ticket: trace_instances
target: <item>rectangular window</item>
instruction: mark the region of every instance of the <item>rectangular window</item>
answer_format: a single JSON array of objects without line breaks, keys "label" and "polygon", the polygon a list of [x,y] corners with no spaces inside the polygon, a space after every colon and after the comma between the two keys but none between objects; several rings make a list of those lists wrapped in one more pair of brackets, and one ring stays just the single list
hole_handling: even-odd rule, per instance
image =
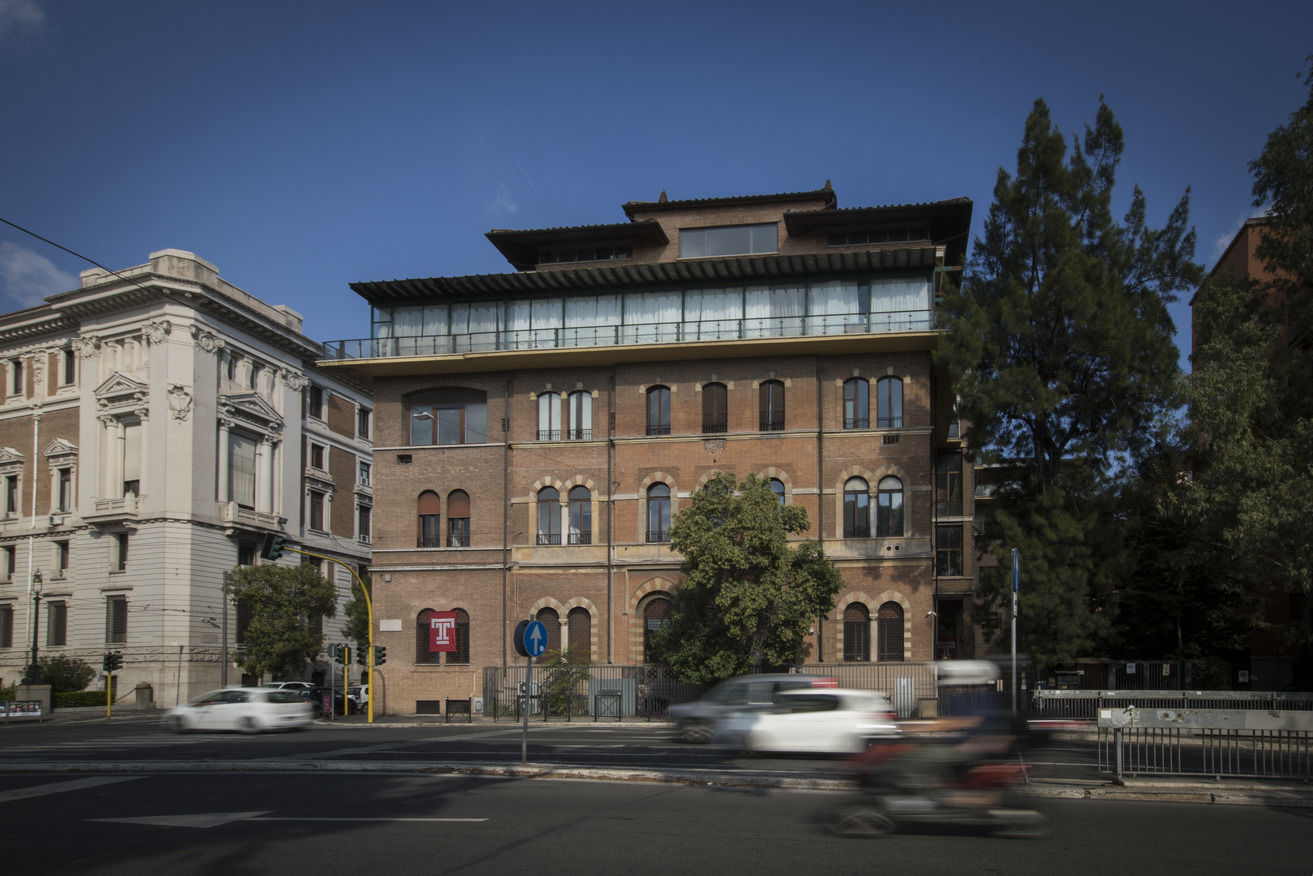
[{"label": "rectangular window", "polygon": [[313,530],[324,531],[325,516],[324,518],[325,493],[319,491],[309,490],[308,511],[309,528]]},{"label": "rectangular window", "polygon": [[251,599],[238,599],[235,605],[235,643],[239,645],[245,644],[248,630],[252,620],[253,611]]},{"label": "rectangular window", "polygon": [[55,541],[55,548],[56,577],[63,578],[68,573],[70,558],[70,543],[67,541]]},{"label": "rectangular window", "polygon": [[0,648],[7,649],[13,647],[13,626],[14,610],[11,604],[0,605]]},{"label": "rectangular window", "polygon": [[129,553],[129,535],[126,533],[118,533],[115,537],[115,569],[120,572],[126,571]]},{"label": "rectangular window", "polygon": [[591,440],[591,394],[585,391],[577,391],[570,394],[568,398],[568,438],[572,440]]},{"label": "rectangular window", "polygon": [[367,486],[371,484],[371,474],[372,468],[371,463],[367,462],[361,461],[358,468],[358,474],[359,484]]},{"label": "rectangular window", "polygon": [[254,544],[239,544],[238,549],[238,558],[237,562],[239,566],[252,566],[256,564],[256,550]]},{"label": "rectangular window", "polygon": [[2,549],[3,553],[0,556],[0,572],[6,581],[13,581],[16,571],[16,548],[13,546],[7,546]]},{"label": "rectangular window", "polygon": [[963,512],[962,477],[962,452],[942,452],[936,457],[936,516],[961,516]]},{"label": "rectangular window", "polygon": [[307,415],[322,420],[324,417],[324,407],[325,401],[323,388],[311,385],[307,392]]},{"label": "rectangular window", "polygon": [[785,403],[784,384],[778,380],[766,380],[759,386],[759,431],[783,431],[785,427]]},{"label": "rectangular window", "polygon": [[122,495],[137,497],[140,493],[142,438],[142,423],[135,418],[123,421],[123,456],[122,460],[123,486]]},{"label": "rectangular window", "polygon": [[778,251],[778,238],[777,223],[763,223],[748,225],[679,229],[680,258],[696,258],[764,253],[774,253]]},{"label": "rectangular window", "polygon": [[19,475],[7,475],[5,478],[5,517],[18,517],[20,510],[20,498]]},{"label": "rectangular window", "polygon": [[106,626],[105,643],[110,644],[123,644],[127,642],[127,597],[123,595],[114,595],[106,597]]},{"label": "rectangular window", "polygon": [[67,644],[67,603],[62,600],[51,600],[47,603],[46,632],[46,645],[51,646],[63,646]]},{"label": "rectangular window", "polygon": [[418,546],[422,548],[436,548],[441,546],[440,538],[441,522],[441,514],[419,514],[418,519],[419,523]]},{"label": "rectangular window", "polygon": [[470,520],[467,516],[463,518],[451,517],[449,521],[449,530],[448,547],[465,547],[470,546]]},{"label": "rectangular window", "polygon": [[371,416],[371,410],[364,407],[359,407],[357,413],[357,438],[364,440],[370,439]]},{"label": "rectangular window", "polygon": [[963,561],[963,527],[958,525],[936,527],[936,573],[940,576],[960,576],[964,574]]},{"label": "rectangular window", "polygon": [[11,383],[10,390],[10,394],[16,396],[20,396],[24,394],[23,378],[23,365],[20,359],[11,359],[10,364]]},{"label": "rectangular window", "polygon": [[256,460],[256,443],[255,438],[232,431],[229,435],[229,498],[242,507],[253,510],[255,506]]},{"label": "rectangular window", "polygon": [[670,409],[670,390],[663,386],[652,387],[647,392],[647,423],[646,434],[650,436],[655,435],[669,435],[671,430]]},{"label": "rectangular window", "polygon": [[72,507],[72,468],[58,468],[58,490],[56,510],[61,513],[68,513]]},{"label": "rectangular window", "polygon": [[309,445],[310,457],[310,467],[323,471],[325,471],[326,446],[312,443]]},{"label": "rectangular window", "polygon": [[62,350],[62,362],[61,385],[70,385],[74,383],[76,378],[76,352],[70,347]]},{"label": "rectangular window", "polygon": [[368,505],[357,505],[357,517],[358,539],[360,542],[368,544],[371,540],[371,526],[372,508]]}]

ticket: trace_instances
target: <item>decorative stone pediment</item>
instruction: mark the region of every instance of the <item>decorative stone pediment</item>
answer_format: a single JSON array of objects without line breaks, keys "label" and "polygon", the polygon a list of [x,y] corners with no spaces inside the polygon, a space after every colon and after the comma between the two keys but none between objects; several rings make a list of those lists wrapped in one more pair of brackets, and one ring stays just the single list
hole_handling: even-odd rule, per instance
[{"label": "decorative stone pediment", "polygon": [[259,395],[255,393],[242,393],[221,396],[219,400],[220,415],[234,423],[240,423],[268,433],[277,433],[283,429],[283,418],[275,408]]},{"label": "decorative stone pediment", "polygon": [[148,405],[149,393],[147,385],[116,371],[94,391],[98,407],[103,411],[118,409],[145,409]]},{"label": "decorative stone pediment", "polygon": [[0,448],[0,468],[20,466],[25,462],[25,457],[21,452],[11,447],[5,446]]},{"label": "decorative stone pediment", "polygon": [[44,456],[53,462],[65,457],[76,457],[78,451],[77,446],[62,438],[56,438],[49,443],[42,452]]}]

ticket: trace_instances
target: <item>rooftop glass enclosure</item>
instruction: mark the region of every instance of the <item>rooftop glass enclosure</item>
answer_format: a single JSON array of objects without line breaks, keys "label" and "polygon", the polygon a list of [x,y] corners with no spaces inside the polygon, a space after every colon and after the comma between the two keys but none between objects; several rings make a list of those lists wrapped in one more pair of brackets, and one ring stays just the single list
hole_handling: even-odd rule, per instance
[{"label": "rooftop glass enclosure", "polygon": [[933,327],[931,279],[926,273],[781,284],[561,296],[381,307],[372,310],[372,338],[325,343],[328,359],[418,356],[480,352],[869,333],[930,331]]}]

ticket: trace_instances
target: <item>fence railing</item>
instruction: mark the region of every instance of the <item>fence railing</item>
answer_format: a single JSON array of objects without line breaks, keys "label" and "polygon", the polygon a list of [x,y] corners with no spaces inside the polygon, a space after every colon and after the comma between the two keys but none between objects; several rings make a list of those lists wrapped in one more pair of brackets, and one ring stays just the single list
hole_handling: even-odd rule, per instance
[{"label": "fence railing", "polygon": [[1267,778],[1313,778],[1313,710],[1214,709],[1168,709],[1127,707],[1100,709],[1098,720],[1100,771],[1118,776],[1167,775]]},{"label": "fence railing", "polygon": [[485,667],[483,674],[484,714],[495,720],[520,720],[527,708],[530,720],[539,720],[612,719],[664,720],[669,705],[695,699],[702,693],[701,687],[680,682],[669,668],[654,664],[614,666],[559,664],[534,666],[530,683],[526,685],[525,666]]},{"label": "fence railing", "polygon": [[1101,709],[1127,707],[1169,709],[1232,709],[1313,711],[1313,693],[1244,691],[1119,690],[1040,690],[1033,693],[1030,705],[1031,717],[1038,719],[1063,719],[1095,721]]}]

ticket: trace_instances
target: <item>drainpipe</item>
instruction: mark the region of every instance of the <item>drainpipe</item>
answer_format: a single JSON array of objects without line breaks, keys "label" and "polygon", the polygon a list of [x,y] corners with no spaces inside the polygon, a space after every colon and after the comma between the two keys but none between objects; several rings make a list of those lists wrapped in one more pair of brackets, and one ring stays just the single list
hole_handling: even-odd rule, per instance
[{"label": "drainpipe", "polygon": [[[28,542],[28,567],[27,574],[28,604],[33,605],[32,596],[34,565],[34,533],[37,523],[37,510],[36,506],[37,488],[37,460],[39,449],[39,425],[41,414],[38,406],[34,406],[32,416],[33,425],[31,467],[32,495],[30,514],[30,530]],[[33,638],[33,625],[35,621],[34,610],[28,612],[28,638]]]},{"label": "drainpipe", "polygon": [[614,559],[614,518],[615,484],[613,479],[615,446],[614,437],[614,414],[615,374],[610,375],[607,410],[607,489],[608,493],[607,514],[607,600],[606,623],[606,661],[608,665],[613,664],[613,644],[614,634],[613,615]]},{"label": "drainpipe", "polygon": [[508,379],[505,385],[505,416],[502,423],[503,437],[503,520],[502,605],[502,666],[504,671],[507,666],[508,648],[507,628],[509,620],[508,613],[508,582],[510,559],[509,530],[510,500],[509,496],[510,448],[509,430],[510,424],[510,413],[512,398],[512,381]]},{"label": "drainpipe", "polygon": [[[824,457],[823,453],[824,431],[823,381],[821,360],[819,356],[815,358],[817,426],[817,523],[821,549],[824,555],[825,521],[824,478]],[[817,638],[817,662],[824,662],[824,616],[818,616],[816,620]]]}]

